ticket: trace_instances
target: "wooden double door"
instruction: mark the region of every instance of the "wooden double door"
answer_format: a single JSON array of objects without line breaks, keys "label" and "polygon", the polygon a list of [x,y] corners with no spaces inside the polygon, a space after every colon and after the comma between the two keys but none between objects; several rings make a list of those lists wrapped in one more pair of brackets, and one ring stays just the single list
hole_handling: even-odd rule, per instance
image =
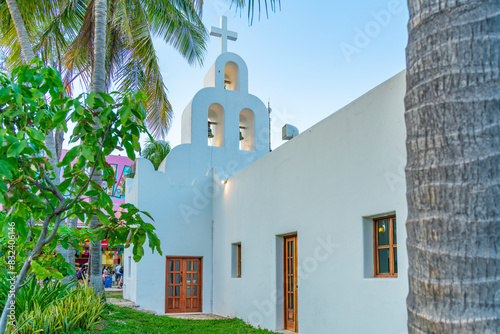
[{"label": "wooden double door", "polygon": [[165,313],[198,312],[202,311],[202,257],[167,257],[166,270],[166,285],[165,308]]},{"label": "wooden double door", "polygon": [[297,300],[298,302],[297,294],[298,290],[297,271],[297,235],[289,236],[284,238],[284,303],[285,307],[284,312],[284,326],[286,330],[297,332],[298,330],[298,309]]}]

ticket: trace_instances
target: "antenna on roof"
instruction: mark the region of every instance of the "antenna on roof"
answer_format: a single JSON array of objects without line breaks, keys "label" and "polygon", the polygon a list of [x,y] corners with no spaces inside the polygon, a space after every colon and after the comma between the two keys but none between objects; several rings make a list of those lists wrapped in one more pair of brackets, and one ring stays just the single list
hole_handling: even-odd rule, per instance
[{"label": "antenna on roof", "polygon": [[271,113],[272,110],[270,106],[270,97],[268,100],[268,108],[269,124],[269,152],[271,152],[272,151],[271,144]]}]

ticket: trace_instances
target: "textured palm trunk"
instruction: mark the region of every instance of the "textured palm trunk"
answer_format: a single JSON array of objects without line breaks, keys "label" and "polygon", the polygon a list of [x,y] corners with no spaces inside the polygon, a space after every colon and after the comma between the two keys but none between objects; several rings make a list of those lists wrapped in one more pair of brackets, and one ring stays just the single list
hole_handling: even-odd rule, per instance
[{"label": "textured palm trunk", "polygon": [[[106,45],[107,4],[107,0],[96,0],[94,5],[95,21],[94,44],[94,65],[92,73],[91,92],[105,92],[105,67]],[[90,244],[90,256],[91,260],[90,269],[90,283],[93,287],[97,295],[101,295],[104,299],[104,287],[101,272],[101,242],[98,240]],[[99,226],[99,222],[96,215],[94,215],[90,224],[89,228],[95,228]],[[99,184],[101,184],[102,175],[100,173],[96,173],[92,179]],[[95,127],[98,127],[97,118],[95,121]]]},{"label": "textured palm trunk", "polygon": [[23,20],[16,0],[6,0],[7,5],[16,30],[18,39],[21,46],[22,53],[26,64],[28,64],[36,57],[31,46],[28,34],[27,33],[25,25]]},{"label": "textured palm trunk", "polygon": [[[69,245],[68,249],[64,249],[59,243],[56,248],[56,252],[62,254],[64,257],[67,263],[73,268],[75,267],[75,251],[74,247],[70,246]],[[76,218],[68,219],[59,226],[63,227],[61,226],[66,226],[71,229],[76,228],[77,228],[77,223],[78,219],[75,217]],[[66,283],[72,281],[70,280],[76,279],[76,275],[70,275],[63,278],[62,283]]]},{"label": "textured palm trunk", "polygon": [[500,1],[455,1],[435,0],[423,1],[409,0],[410,21],[407,54],[407,91],[405,99],[407,135],[407,164],[406,168],[408,209],[407,232],[407,243],[409,262],[408,328],[410,333],[500,333],[500,62]]}]

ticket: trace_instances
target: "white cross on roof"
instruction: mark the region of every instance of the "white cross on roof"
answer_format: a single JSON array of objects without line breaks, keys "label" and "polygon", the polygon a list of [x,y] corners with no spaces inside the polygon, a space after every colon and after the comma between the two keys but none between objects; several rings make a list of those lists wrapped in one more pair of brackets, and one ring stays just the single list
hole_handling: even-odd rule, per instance
[{"label": "white cross on roof", "polygon": [[210,35],[213,36],[219,37],[221,38],[220,45],[221,50],[221,54],[227,52],[227,40],[229,40],[236,41],[238,36],[236,32],[227,30],[227,17],[225,16],[221,16],[220,23],[220,27],[221,28],[212,26],[210,29]]}]

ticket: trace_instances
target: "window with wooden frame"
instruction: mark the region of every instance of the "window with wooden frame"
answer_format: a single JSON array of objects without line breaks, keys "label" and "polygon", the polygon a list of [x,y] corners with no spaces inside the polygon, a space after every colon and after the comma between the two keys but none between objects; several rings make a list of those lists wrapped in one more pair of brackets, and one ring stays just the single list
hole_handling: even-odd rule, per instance
[{"label": "window with wooden frame", "polygon": [[236,278],[240,278],[241,276],[241,270],[242,266],[241,259],[241,243],[233,243],[231,246],[231,277]]},{"label": "window with wooden frame", "polygon": [[237,277],[240,278],[241,276],[241,243],[239,244],[237,244]]},{"label": "window with wooden frame", "polygon": [[397,239],[396,216],[389,216],[387,217],[381,217],[373,220],[374,232],[374,259],[375,277],[397,277],[398,270],[397,265]]}]

